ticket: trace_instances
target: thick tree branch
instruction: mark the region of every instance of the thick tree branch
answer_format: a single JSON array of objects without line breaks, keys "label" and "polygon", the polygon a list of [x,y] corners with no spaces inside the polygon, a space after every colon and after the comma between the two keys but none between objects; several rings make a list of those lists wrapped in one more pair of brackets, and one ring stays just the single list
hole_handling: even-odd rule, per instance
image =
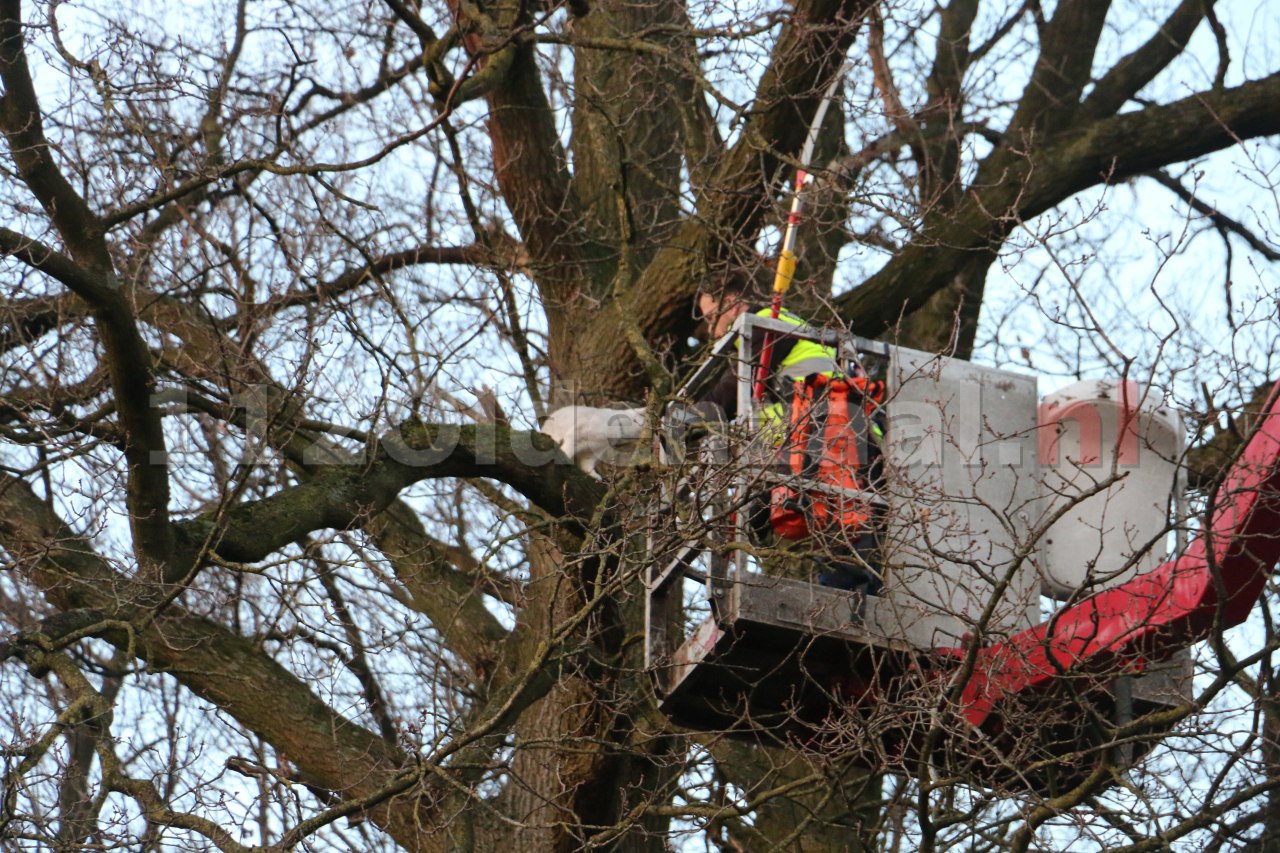
[{"label": "thick tree branch", "polygon": [[[697,54],[691,26],[681,0],[636,3],[629,0],[599,0],[591,3],[591,13],[575,22],[573,29],[575,108],[572,114],[573,191],[586,217],[585,228],[595,241],[620,248],[606,276],[602,268],[595,277],[592,297],[607,298],[615,277],[617,291],[626,287],[632,274],[647,263],[679,217],[679,200],[685,122],[691,122],[696,136],[706,129],[696,124],[698,105],[706,103],[688,59]],[[630,43],[621,49],[594,45],[617,41]],[[679,103],[684,92],[691,98],[687,106]]]},{"label": "thick tree branch", "polygon": [[31,237],[0,226],[0,256],[12,257],[66,286],[70,290],[80,296],[91,306],[100,300],[109,300],[116,295],[110,279],[83,266],[68,256]]},{"label": "thick tree branch", "polygon": [[1099,80],[1082,105],[1081,118],[1094,119],[1112,115],[1149,82],[1184,50],[1191,36],[1212,7],[1215,0],[1183,0],[1159,29],[1146,43],[1123,58]]},{"label": "thick tree branch", "polygon": [[24,182],[50,217],[77,262],[101,271],[110,269],[110,260],[101,238],[103,232],[100,221],[59,170],[45,135],[42,115],[26,58],[21,6],[20,0],[0,0],[0,78],[6,89],[0,103],[0,127],[9,145],[9,151]]},{"label": "thick tree branch", "polygon": [[[979,6],[977,0],[952,0],[940,13],[940,30],[933,65],[926,84],[928,101],[917,117],[922,130],[917,134],[900,134],[909,141],[919,172],[919,209],[925,218],[954,207],[962,196],[963,188],[961,143],[968,130],[964,121],[965,75],[971,62],[969,42]],[[974,263],[958,268],[948,287],[937,292],[920,308],[904,319],[898,331],[899,340],[906,345],[926,350],[953,351],[964,357],[976,330],[985,266],[974,276]]]},{"label": "thick tree branch", "polygon": [[701,74],[695,69],[682,69],[677,74],[677,88],[676,105],[680,115],[684,145],[685,161],[689,169],[692,188],[696,195],[705,191],[708,181],[716,173],[724,143],[712,112],[708,104]]},{"label": "thick tree branch", "polygon": [[1050,141],[1036,157],[1038,170],[1027,185],[1028,193],[1022,216],[1027,217],[1038,215],[1071,195],[1100,183],[1120,181],[1162,166],[1212,153],[1246,140],[1280,133],[1280,112],[1273,108],[1280,95],[1280,72],[1227,90],[1199,93],[1166,105],[1156,106],[1086,125]]},{"label": "thick tree branch", "polygon": [[42,116],[26,60],[19,0],[0,0],[0,76],[6,91],[0,102],[0,125],[23,182],[39,200],[71,255],[71,263],[42,245],[28,244],[11,231],[0,232],[0,249],[44,268],[89,303],[106,356],[120,422],[126,437],[125,455],[128,467],[127,501],[135,551],[142,564],[155,568],[169,559],[173,544],[168,515],[169,487],[167,467],[156,463],[156,454],[163,456],[166,445],[159,414],[149,405],[154,379],[148,348],[140,335],[132,308],[119,288],[104,237],[103,225],[58,169],[43,131]]},{"label": "thick tree branch", "polygon": [[943,109],[958,113],[958,107],[963,95],[962,89],[965,75],[972,59],[969,42],[971,37],[973,24],[979,10],[979,0],[953,0],[941,12],[940,31],[937,49],[926,85],[929,101],[924,111],[927,116],[938,110]]},{"label": "thick tree branch", "polygon": [[1052,20],[1041,29],[1040,54],[1031,78],[1023,92],[1009,127],[1009,134],[1020,139],[1056,132],[1067,127],[1079,104],[1081,94],[1090,77],[1094,54],[1110,5],[1109,0],[1064,0],[1057,4]]},{"label": "thick tree branch", "polygon": [[1012,229],[1081,191],[1096,185],[1118,181],[1176,162],[1221,150],[1242,140],[1280,133],[1280,112],[1273,108],[1280,96],[1280,73],[1224,91],[1197,94],[1176,102],[1089,123],[1047,141],[1045,145],[1018,154],[1002,149],[993,153],[981,167],[972,187],[956,208],[927,222],[923,232],[866,282],[837,300],[839,310],[858,334],[880,336],[952,281],[954,271],[968,263],[989,264]]},{"label": "thick tree branch", "polygon": [[741,138],[725,156],[714,182],[697,204],[700,217],[709,221],[719,240],[736,240],[753,236],[764,216],[781,172],[787,168],[786,158],[794,158],[802,146],[807,129],[830,82],[839,71],[857,33],[862,18],[872,6],[871,0],[799,0],[790,19],[782,28],[761,81]]},{"label": "thick tree branch", "polygon": [[[110,733],[95,720],[85,720],[73,728],[67,735],[68,768],[58,790],[59,814],[60,818],[56,842],[70,849],[81,847],[87,843],[97,826],[97,819],[106,797],[94,794],[92,782],[93,762],[97,751],[103,748],[102,739]],[[123,679],[115,675],[105,678],[100,697],[108,708],[112,705]]]},{"label": "thick tree branch", "polygon": [[360,465],[340,466],[321,471],[308,481],[261,500],[249,502],[178,525],[182,538],[193,548],[208,540],[219,557],[236,562],[255,562],[311,532],[324,528],[347,529],[387,508],[404,488],[423,479],[455,477],[488,477],[507,483],[572,529],[582,530],[582,523],[592,515],[605,490],[603,486],[574,467],[547,436],[488,425],[436,426],[411,422],[384,436],[377,453]]}]

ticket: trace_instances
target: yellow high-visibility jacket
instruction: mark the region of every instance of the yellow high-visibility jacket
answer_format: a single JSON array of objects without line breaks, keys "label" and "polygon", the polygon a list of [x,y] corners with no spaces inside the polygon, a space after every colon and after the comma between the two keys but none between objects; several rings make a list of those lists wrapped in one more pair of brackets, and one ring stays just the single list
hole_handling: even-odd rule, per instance
[{"label": "yellow high-visibility jacket", "polygon": [[[791,384],[815,373],[830,376],[839,372],[836,351],[832,348],[810,341],[784,335],[774,338],[772,361],[768,378],[768,402],[760,416],[760,427],[785,427],[786,413],[792,391]],[[704,399],[720,408],[731,421],[737,415],[737,376],[729,369]],[[778,319],[796,326],[805,325],[804,320],[784,309]],[[771,317],[771,308],[754,310],[759,317]]]}]

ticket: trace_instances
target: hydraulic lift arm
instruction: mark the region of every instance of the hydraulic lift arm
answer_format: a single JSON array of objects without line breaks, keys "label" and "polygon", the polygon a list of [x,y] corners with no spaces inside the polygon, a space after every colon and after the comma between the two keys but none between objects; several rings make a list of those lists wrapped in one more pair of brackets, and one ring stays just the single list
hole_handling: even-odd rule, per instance
[{"label": "hydraulic lift arm", "polygon": [[1139,671],[1146,662],[1162,660],[1215,631],[1242,623],[1262,593],[1270,573],[1280,558],[1280,411],[1276,411],[1279,381],[1263,407],[1260,423],[1213,497],[1208,523],[1183,554],[1119,586],[1094,595],[1055,614],[1050,620],[1011,637],[1008,641],[980,650],[975,669],[961,697],[962,711],[969,722],[977,727],[997,721],[1001,701],[1034,695],[1064,675],[1103,674],[1124,666]]}]

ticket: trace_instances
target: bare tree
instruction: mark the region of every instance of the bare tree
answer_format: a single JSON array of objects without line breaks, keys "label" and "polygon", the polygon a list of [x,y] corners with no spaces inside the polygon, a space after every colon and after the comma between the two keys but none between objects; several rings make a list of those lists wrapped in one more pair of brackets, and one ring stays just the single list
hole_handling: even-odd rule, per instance
[{"label": "bare tree", "polygon": [[[1188,838],[1229,848],[1276,832],[1277,717],[1269,601],[1243,644],[1219,632],[1206,647],[1197,700],[1123,725],[1083,714],[1088,773],[1051,788],[942,773],[912,782],[900,757],[850,744],[896,726],[941,695],[933,682],[879,703],[871,719],[832,725],[826,747],[679,729],[658,711],[642,655],[644,541],[674,535],[664,514],[645,512],[678,474],[651,461],[600,482],[571,467],[536,424],[562,402],[632,399],[658,413],[701,352],[692,303],[699,284],[730,265],[757,269],[774,252],[793,170],[814,171],[794,301],[806,315],[921,350],[1056,373],[1143,378],[1199,418],[1187,464],[1203,510],[1262,402],[1253,389],[1275,376],[1275,161],[1280,75],[1263,41],[1265,9],[1192,0],[1139,9],[1085,1],[890,6],[850,0],[762,4],[447,2],[77,5],[0,0],[2,262],[0,544],[3,550],[4,778],[0,834],[12,848],[433,849],[905,849],[1171,845]],[[1148,747],[1184,718],[1176,738],[1130,775],[1114,755],[1128,742]],[[812,164],[797,159],[825,92],[835,92]],[[1221,257],[1225,287],[1206,286],[1203,262]],[[950,718],[939,751],[965,739],[963,720]]]}]

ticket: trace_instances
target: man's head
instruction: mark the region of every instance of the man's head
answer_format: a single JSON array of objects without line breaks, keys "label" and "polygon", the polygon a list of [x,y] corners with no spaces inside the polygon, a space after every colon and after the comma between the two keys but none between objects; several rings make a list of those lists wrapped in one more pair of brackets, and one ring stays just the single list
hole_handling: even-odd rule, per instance
[{"label": "man's head", "polygon": [[722,275],[710,280],[699,291],[697,297],[698,316],[704,320],[711,339],[715,340],[727,333],[736,319],[751,308],[748,296],[749,282],[745,273],[734,271]]}]

